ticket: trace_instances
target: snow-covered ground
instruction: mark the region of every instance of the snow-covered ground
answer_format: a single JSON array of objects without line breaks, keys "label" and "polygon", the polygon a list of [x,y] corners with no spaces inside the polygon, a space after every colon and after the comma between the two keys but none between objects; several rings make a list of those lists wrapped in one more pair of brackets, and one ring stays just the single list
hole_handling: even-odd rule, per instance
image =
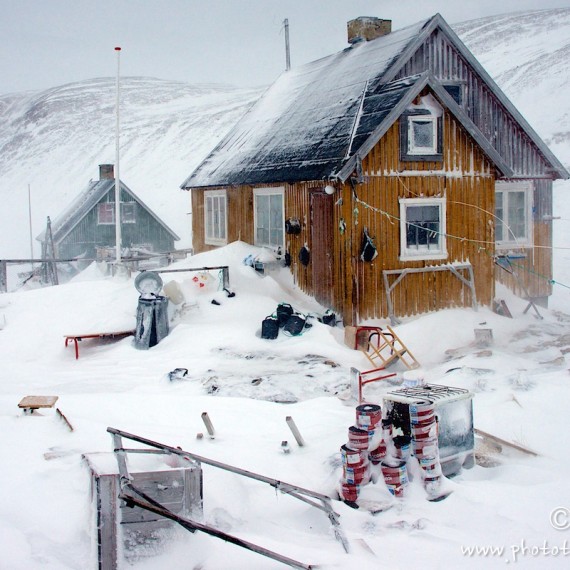
[{"label": "snow-covered ground", "polygon": [[[341,472],[340,449],[355,418],[355,404],[346,401],[350,368],[369,369],[366,357],[344,345],[342,325],[332,328],[312,319],[313,326],[299,337],[260,338],[261,320],[285,300],[304,313],[319,315],[325,310],[297,289],[286,270],[277,269],[262,277],[242,260],[260,251],[241,242],[177,263],[178,268],[229,264],[232,298],[220,290],[217,272],[201,290],[192,280],[195,273],[162,274],[165,284],[175,276],[186,296],[187,310],[175,316],[169,336],[147,351],[135,349],[130,338],[107,343],[83,340],[77,361],[72,346],[64,347],[64,335],[134,328],[138,296],[133,278],[101,276],[94,266],[66,285],[6,294],[0,298],[0,351],[4,358],[0,376],[0,453],[3,458],[0,474],[0,568],[14,570],[95,568],[94,514],[90,496],[90,475],[81,454],[113,451],[109,426],[335,497]],[[302,562],[340,569],[389,567],[404,568],[504,567],[507,562],[523,568],[568,568],[570,531],[553,528],[570,524],[570,461],[565,445],[570,405],[568,366],[570,313],[541,310],[543,321],[524,311],[526,303],[499,289],[515,318],[500,317],[489,310],[456,309],[406,320],[395,329],[420,362],[427,381],[473,390],[475,427],[538,452],[536,457],[503,447],[492,468],[477,465],[444,482],[451,495],[441,502],[429,502],[417,474],[403,499],[393,499],[381,479],[363,489],[362,498],[392,507],[377,515],[333,501],[351,548],[347,555],[335,537],[325,514],[264,484],[204,466],[204,523]],[[207,570],[280,568],[284,565],[201,533],[192,534],[178,527],[160,547],[139,551],[120,567],[136,569],[190,568]],[[57,405],[75,429],[72,433],[52,409],[24,416],[17,405],[25,395],[58,395]],[[486,350],[475,347],[474,328],[492,328],[494,344]],[[367,385],[366,399],[381,402],[383,394],[394,385]],[[299,448],[286,424],[285,417],[292,416],[307,445]],[[200,415],[207,411],[215,427],[216,439],[209,439]],[[178,367],[189,370],[185,379],[170,381],[167,373]],[[504,548],[503,552],[469,554],[466,548]],[[281,441],[287,440],[292,452],[283,454]]]}]

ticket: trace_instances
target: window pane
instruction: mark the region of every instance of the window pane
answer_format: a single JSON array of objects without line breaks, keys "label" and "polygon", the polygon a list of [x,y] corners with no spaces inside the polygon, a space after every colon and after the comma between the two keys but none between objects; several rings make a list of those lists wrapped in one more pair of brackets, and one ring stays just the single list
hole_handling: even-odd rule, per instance
[{"label": "window pane", "polygon": [[282,194],[257,194],[255,198],[256,218],[256,245],[275,246],[283,245],[283,198]]},{"label": "window pane", "polygon": [[406,239],[408,248],[423,249],[428,249],[432,248],[439,249],[440,239],[439,231],[440,225],[440,210],[439,206],[432,206],[408,206],[406,209]]},{"label": "window pane", "polygon": [[513,192],[514,191],[508,193],[508,223],[510,227],[511,236],[518,239],[522,238],[526,238],[525,193],[521,191]]},{"label": "window pane", "polygon": [[415,119],[412,121],[411,144],[412,149],[425,149],[430,151],[434,149],[434,123],[430,120],[428,121]]},{"label": "window pane", "polygon": [[504,224],[504,215],[503,196],[503,192],[496,192],[495,223],[495,237],[496,241],[502,241],[505,239],[503,230]]},{"label": "window pane", "polygon": [[225,240],[226,238],[226,229],[225,225],[226,215],[226,201],[225,197],[220,197],[219,220],[219,238]]}]

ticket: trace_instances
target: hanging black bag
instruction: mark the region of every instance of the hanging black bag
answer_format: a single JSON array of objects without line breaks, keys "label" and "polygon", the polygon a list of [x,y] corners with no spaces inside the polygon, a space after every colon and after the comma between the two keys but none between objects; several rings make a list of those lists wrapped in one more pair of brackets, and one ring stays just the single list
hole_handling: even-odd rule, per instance
[{"label": "hanging black bag", "polygon": [[309,249],[305,246],[304,246],[300,249],[299,254],[299,260],[303,266],[308,266],[308,265],[310,261],[310,253]]},{"label": "hanging black bag", "polygon": [[279,327],[283,327],[289,318],[294,312],[293,307],[289,304],[285,303],[281,303],[277,306],[276,313],[279,325]]},{"label": "hanging black bag", "polygon": [[279,323],[277,317],[274,315],[267,316],[262,322],[261,338],[266,339],[277,339],[279,332]]},{"label": "hanging black bag", "polygon": [[284,332],[291,336],[295,336],[300,335],[305,327],[306,323],[306,318],[303,314],[295,312],[288,318],[284,326]]},{"label": "hanging black bag", "polygon": [[362,261],[369,262],[374,260],[378,254],[377,250],[374,244],[373,240],[369,235],[366,228],[364,230],[363,240],[361,249],[361,253],[360,257]]}]

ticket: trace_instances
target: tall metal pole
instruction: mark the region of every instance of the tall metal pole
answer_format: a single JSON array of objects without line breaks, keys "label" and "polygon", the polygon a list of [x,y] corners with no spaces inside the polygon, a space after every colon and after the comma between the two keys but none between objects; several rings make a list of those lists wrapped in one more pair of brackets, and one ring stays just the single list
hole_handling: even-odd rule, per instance
[{"label": "tall metal pole", "polygon": [[120,103],[120,57],[121,47],[114,47],[117,54],[117,67],[116,90],[116,125],[115,140],[116,144],[115,153],[115,219],[116,241],[116,263],[118,266],[121,262],[121,245],[122,241],[121,228],[121,209],[120,205],[121,201],[120,190],[120,167],[119,163],[120,133],[119,107]]},{"label": "tall metal pole", "polygon": [[285,39],[286,61],[286,71],[289,71],[291,67],[290,59],[290,55],[289,32],[289,22],[287,18],[286,18],[283,23],[284,23],[285,35]]},{"label": "tall metal pole", "polygon": [[[31,193],[30,184],[28,184],[28,199],[29,219],[30,247],[30,251],[31,259],[34,259],[33,250],[32,224],[32,220],[31,199]],[[32,263],[32,269],[33,267],[33,261]]]}]

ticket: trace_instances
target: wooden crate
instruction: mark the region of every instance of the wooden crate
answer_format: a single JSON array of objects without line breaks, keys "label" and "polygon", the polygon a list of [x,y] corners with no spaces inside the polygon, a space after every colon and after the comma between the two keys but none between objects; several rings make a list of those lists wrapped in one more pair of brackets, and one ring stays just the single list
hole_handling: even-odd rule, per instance
[{"label": "wooden crate", "polygon": [[[93,453],[84,455],[91,474],[91,500],[94,507],[97,550],[97,570],[117,570],[121,558],[133,560],[156,551],[157,547],[164,538],[169,529],[176,525],[173,521],[138,507],[128,507],[118,498],[120,491],[120,481],[117,462],[113,453]],[[202,519],[202,470],[199,464],[188,463],[188,467],[170,468],[157,455],[150,458],[137,458],[142,465],[129,466],[134,485],[174,513],[196,519]]]}]

